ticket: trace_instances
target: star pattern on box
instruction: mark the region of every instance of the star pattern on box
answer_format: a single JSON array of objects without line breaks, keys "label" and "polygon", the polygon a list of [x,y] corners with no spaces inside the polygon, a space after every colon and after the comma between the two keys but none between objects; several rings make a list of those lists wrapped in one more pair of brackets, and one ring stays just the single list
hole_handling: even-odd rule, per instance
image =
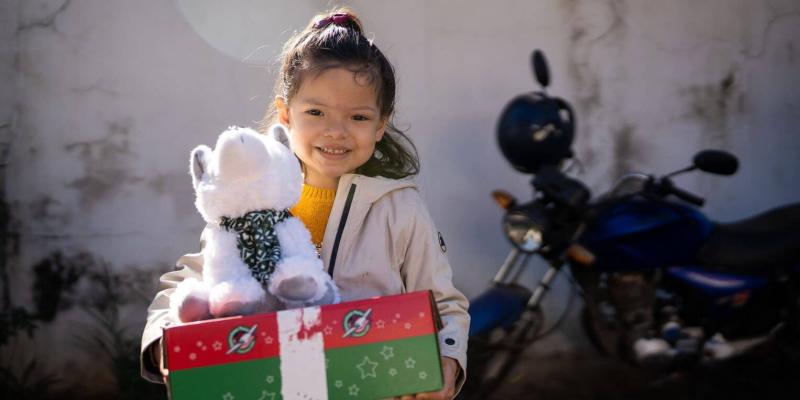
[{"label": "star pattern on box", "polygon": [[179,346],[174,346],[173,351],[176,353],[180,353],[181,349],[181,347]]},{"label": "star pattern on box", "polygon": [[274,376],[272,375],[268,375],[265,380],[267,383],[272,384],[274,381]]},{"label": "star pattern on box", "polygon": [[359,391],[359,387],[357,385],[353,384],[348,389],[349,395],[352,396],[358,396]]},{"label": "star pattern on box", "polygon": [[404,325],[404,329],[409,330],[412,328],[412,324],[408,322],[407,321]]},{"label": "star pattern on box", "polygon": [[264,340],[267,345],[271,345],[273,342],[273,338],[271,336],[267,336]]},{"label": "star pattern on box", "polygon": [[375,322],[378,329],[383,329],[385,327],[385,323],[383,320],[379,320]]},{"label": "star pattern on box", "polygon": [[323,330],[324,334],[327,336],[332,334],[333,330],[334,329],[330,326],[326,326]]},{"label": "star pattern on box", "polygon": [[341,388],[343,386],[343,382],[340,380],[336,380],[334,384],[335,387],[337,388]]},{"label": "star pattern on box", "polygon": [[226,392],[222,397],[223,400],[234,400],[235,398],[230,392]]},{"label": "star pattern on box", "polygon": [[423,312],[421,312],[418,314],[420,318],[424,318],[425,317],[425,313]]},{"label": "star pattern on box", "polygon": [[383,346],[383,348],[381,352],[380,353],[386,361],[387,360],[391,358],[394,357],[394,348],[392,347],[387,346]]},{"label": "star pattern on box", "polygon": [[357,364],[356,368],[360,371],[361,375],[361,379],[365,379],[366,377],[370,377],[377,378],[376,372],[376,368],[379,364],[370,360],[366,355],[363,360],[360,364]]},{"label": "star pattern on box", "polygon": [[223,345],[220,341],[215,341],[212,345],[212,346],[215,351],[219,351],[222,349]]},{"label": "star pattern on box", "polygon": [[393,377],[394,376],[396,376],[398,372],[395,368],[391,368],[388,370],[388,374]]},{"label": "star pattern on box", "polygon": [[427,373],[424,371],[420,371],[418,375],[420,379],[425,380],[427,377]]},{"label": "star pattern on box", "polygon": [[189,357],[189,359],[193,361],[196,360],[197,356],[197,354],[195,353],[190,353],[188,357]]},{"label": "star pattern on box", "polygon": [[396,313],[394,317],[396,318],[394,319],[400,319],[401,317],[402,316],[398,313]]},{"label": "star pattern on box", "polygon": [[197,340],[196,345],[198,348],[202,348],[203,347],[203,343],[202,341],[198,341]]},{"label": "star pattern on box", "polygon": [[405,365],[407,369],[411,369],[415,367],[416,362],[413,358],[409,357],[409,358],[405,360]]},{"label": "star pattern on box", "polygon": [[266,390],[262,390],[261,398],[260,396],[258,399],[259,400],[275,400],[276,396],[276,393],[272,392],[267,392]]}]

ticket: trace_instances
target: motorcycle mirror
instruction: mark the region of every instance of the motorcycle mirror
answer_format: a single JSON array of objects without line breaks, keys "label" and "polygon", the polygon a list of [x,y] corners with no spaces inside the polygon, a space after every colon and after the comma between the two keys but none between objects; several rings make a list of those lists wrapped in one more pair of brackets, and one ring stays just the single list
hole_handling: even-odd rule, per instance
[{"label": "motorcycle mirror", "polygon": [[699,152],[694,156],[693,163],[696,168],[706,172],[721,175],[733,175],[738,169],[738,160],[733,154],[719,150],[704,150]]},{"label": "motorcycle mirror", "polygon": [[550,76],[548,64],[543,52],[537,49],[532,52],[531,60],[532,66],[536,80],[544,89],[549,85],[550,81]]}]

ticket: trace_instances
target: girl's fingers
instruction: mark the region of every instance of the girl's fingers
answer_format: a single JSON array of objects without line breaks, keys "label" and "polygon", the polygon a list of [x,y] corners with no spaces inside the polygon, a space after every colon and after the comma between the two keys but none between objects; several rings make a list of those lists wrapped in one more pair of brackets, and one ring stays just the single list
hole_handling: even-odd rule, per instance
[{"label": "girl's fingers", "polygon": [[431,393],[421,393],[416,395],[415,399],[422,400],[449,400],[449,397],[447,397],[441,392],[433,392]]},{"label": "girl's fingers", "polygon": [[167,378],[169,374],[169,370],[165,367],[164,362],[162,355],[162,340],[164,339],[159,339],[158,343],[152,351],[153,352],[152,356],[156,359],[161,374],[165,383],[167,382]]}]

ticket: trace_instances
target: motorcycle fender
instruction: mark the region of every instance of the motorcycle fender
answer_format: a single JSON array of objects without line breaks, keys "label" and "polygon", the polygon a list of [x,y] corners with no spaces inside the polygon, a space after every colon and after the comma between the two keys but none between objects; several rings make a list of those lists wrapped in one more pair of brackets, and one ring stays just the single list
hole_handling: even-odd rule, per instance
[{"label": "motorcycle fender", "polygon": [[496,284],[485,292],[471,301],[469,309],[471,320],[469,337],[490,333],[493,329],[500,327],[510,328],[523,312],[532,292],[528,289],[522,286],[514,284]]}]

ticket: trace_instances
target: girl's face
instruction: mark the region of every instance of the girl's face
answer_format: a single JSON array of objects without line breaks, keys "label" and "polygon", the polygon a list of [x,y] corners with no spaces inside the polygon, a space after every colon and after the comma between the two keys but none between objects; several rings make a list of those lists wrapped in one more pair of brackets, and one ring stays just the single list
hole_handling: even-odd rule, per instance
[{"label": "girl's face", "polygon": [[381,116],[378,107],[376,90],[365,74],[357,74],[343,67],[329,68],[318,74],[310,74],[303,80],[299,89],[289,105],[280,97],[276,98],[279,121],[289,128],[291,148],[305,166],[305,183],[315,187],[336,188],[340,177],[355,170],[369,160],[374,151],[376,143],[381,140],[385,130],[386,118]]}]

